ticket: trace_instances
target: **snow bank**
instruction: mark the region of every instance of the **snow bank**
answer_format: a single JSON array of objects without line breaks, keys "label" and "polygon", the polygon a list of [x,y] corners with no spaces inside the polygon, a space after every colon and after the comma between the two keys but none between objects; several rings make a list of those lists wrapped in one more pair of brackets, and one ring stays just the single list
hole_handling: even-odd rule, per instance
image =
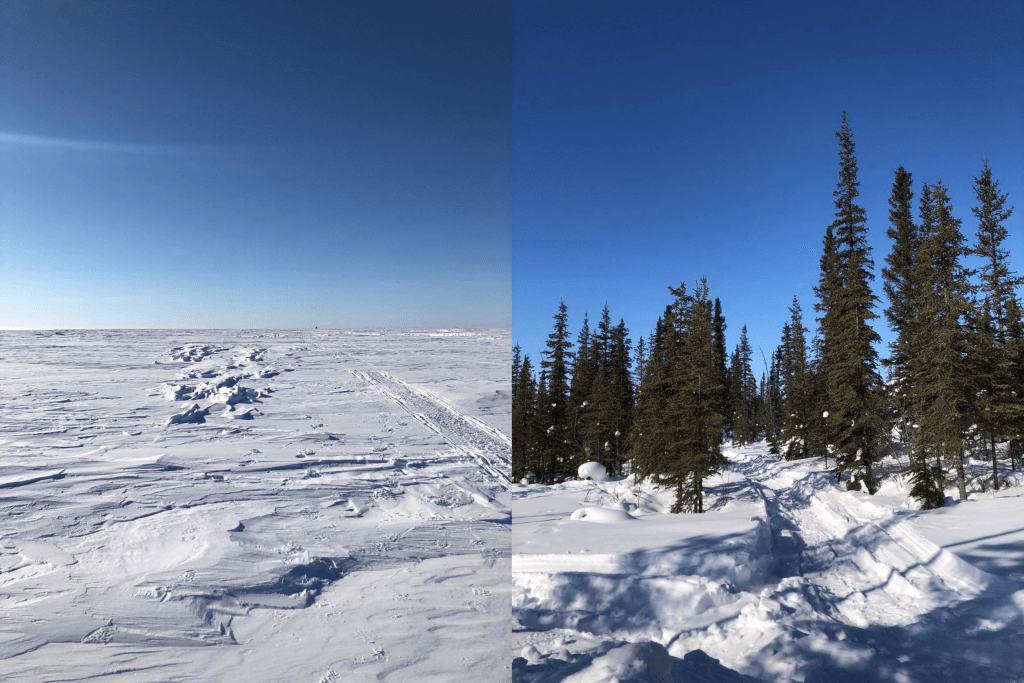
[{"label": "snow bank", "polygon": [[578,471],[578,477],[581,479],[590,479],[596,481],[605,481],[608,477],[605,466],[598,462],[588,462],[579,466]]},{"label": "snow bank", "polygon": [[581,520],[603,524],[614,524],[624,522],[635,522],[637,519],[624,510],[593,507],[584,507],[573,512],[571,516],[571,520]]},{"label": "snow bank", "polygon": [[[1024,495],[1013,489],[973,494],[970,500],[937,511],[917,512],[907,506],[907,487],[889,479],[885,497],[845,491],[817,458],[784,463],[759,444],[725,451],[730,464],[722,474],[705,481],[705,514],[667,514],[673,493],[624,480],[566,482],[555,486],[513,486],[513,581],[514,653],[528,641],[533,648],[512,663],[516,678],[527,683],[560,680],[591,682],[659,680],[822,682],[836,680],[1024,680],[1024,652],[1018,647],[1024,608],[1024,532],[1019,521],[1024,515]],[[667,650],[670,675],[657,645]],[[578,521],[602,522],[583,528]],[[1012,471],[1001,479],[1014,482]]]},{"label": "snow bank", "polygon": [[673,659],[662,645],[654,642],[647,641],[639,643],[629,643],[612,649],[605,654],[594,659],[587,668],[564,679],[564,683],[672,683],[672,675]]}]

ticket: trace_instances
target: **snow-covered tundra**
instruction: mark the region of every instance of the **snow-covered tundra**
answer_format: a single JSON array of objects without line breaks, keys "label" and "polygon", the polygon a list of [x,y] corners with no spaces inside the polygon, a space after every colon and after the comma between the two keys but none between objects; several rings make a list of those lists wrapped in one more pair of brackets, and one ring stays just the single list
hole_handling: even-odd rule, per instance
[{"label": "snow-covered tundra", "polygon": [[229,332],[133,331],[0,332],[0,680],[38,682],[94,679],[115,674],[118,681],[507,681],[510,677],[509,357],[510,331]]}]

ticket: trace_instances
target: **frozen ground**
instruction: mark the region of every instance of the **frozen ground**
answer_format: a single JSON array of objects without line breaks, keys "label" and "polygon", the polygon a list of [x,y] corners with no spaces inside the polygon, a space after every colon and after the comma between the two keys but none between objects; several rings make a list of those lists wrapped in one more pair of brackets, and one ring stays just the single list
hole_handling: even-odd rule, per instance
[{"label": "frozen ground", "polygon": [[513,485],[513,668],[516,681],[591,683],[789,681],[870,681],[893,682],[969,681],[1006,682],[1024,680],[1024,505],[1020,472],[1009,477],[1017,486],[997,492],[974,493],[969,500],[937,511],[919,512],[908,503],[906,485],[890,476],[880,497],[840,490],[820,461],[780,462],[761,445],[726,451],[731,465],[708,484],[710,511],[701,515],[666,515],[672,495],[634,488],[629,480],[577,481],[557,486]]},{"label": "frozen ground", "polygon": [[0,333],[0,677],[5,681],[69,681],[118,674],[118,681],[501,681],[510,679],[509,330],[426,332],[340,332],[92,331]]}]

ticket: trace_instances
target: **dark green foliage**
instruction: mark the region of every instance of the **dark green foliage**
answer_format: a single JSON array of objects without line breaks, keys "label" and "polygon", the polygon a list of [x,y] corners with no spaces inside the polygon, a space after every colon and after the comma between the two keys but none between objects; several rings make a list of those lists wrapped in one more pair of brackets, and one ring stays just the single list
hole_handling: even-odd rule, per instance
[{"label": "dark green foliage", "polygon": [[848,472],[852,482],[862,482],[869,492],[874,492],[875,484],[872,468],[886,430],[882,417],[883,407],[879,399],[880,378],[877,371],[877,354],[873,344],[880,339],[869,323],[878,316],[872,311],[877,300],[870,288],[873,264],[866,241],[865,211],[856,202],[858,195],[857,166],[851,130],[844,111],[842,125],[836,135],[839,140],[840,174],[834,195],[835,219],[827,228],[820,283],[817,289],[819,297],[818,311],[823,311],[821,368],[827,388],[828,421],[835,450],[834,472],[838,478]]},{"label": "dark green foliage", "polygon": [[522,363],[521,350],[520,346],[518,343],[513,346],[513,356],[511,374],[512,400],[514,405],[516,399],[516,395]]},{"label": "dark green foliage", "polygon": [[1014,275],[1009,268],[1009,255],[1003,244],[1008,234],[1003,222],[1012,214],[1013,207],[1004,208],[1008,195],[999,193],[998,181],[993,179],[991,170],[986,159],[980,176],[974,179],[975,196],[980,205],[972,208],[972,212],[978,220],[977,245],[970,251],[984,259],[979,274],[981,295],[989,299],[997,343],[1003,343],[1010,318],[1011,299],[1016,303],[1016,289],[1024,280]]},{"label": "dark green foliage", "polygon": [[912,175],[901,166],[896,171],[889,203],[889,225],[886,236],[894,240],[892,250],[885,260],[887,266],[882,269],[883,287],[889,301],[885,314],[890,327],[896,334],[896,339],[890,343],[891,356],[883,361],[891,370],[894,382],[890,388],[900,399],[904,419],[910,419],[909,411],[913,404],[913,388],[908,385],[906,368],[910,358],[914,356],[911,325],[918,315],[915,309],[917,297],[915,272],[917,252],[920,246],[920,236],[912,214]]},{"label": "dark green foliage", "polygon": [[[881,382],[875,345],[880,339],[872,328],[877,300],[871,290],[873,264],[866,237],[866,216],[860,204],[853,139],[845,112],[838,136],[840,169],[834,197],[835,218],[825,231],[815,306],[819,328],[811,343],[795,296],[778,348],[765,360],[759,388],[751,368],[752,352],[745,326],[731,358],[726,356],[724,319],[719,299],[709,300],[705,281],[691,295],[684,286],[669,288],[674,298],[648,338],[640,337],[634,351],[623,321],[613,327],[607,305],[594,332],[584,317],[575,355],[568,339],[566,308],[561,303],[537,379],[529,357],[513,348],[513,475],[551,484],[573,476],[580,461],[598,460],[615,476],[626,472],[627,456],[634,475],[675,491],[674,512],[703,510],[703,481],[722,465],[721,442],[727,433],[740,445],[765,436],[774,451],[789,459],[822,456],[849,488],[876,489],[875,462],[897,432],[908,448],[911,494],[925,510],[943,505],[947,484],[956,479],[961,499],[966,496],[965,456],[978,447],[991,463],[993,485],[1000,487],[999,453],[1015,468],[1024,455],[1024,319],[1016,290],[1024,281],[1010,270],[1004,223],[1011,213],[986,161],[975,181],[977,244],[968,250],[943,183],[921,186],[918,221],[913,220],[913,177],[901,166],[896,171],[889,202],[888,237],[894,241],[881,275],[888,300],[885,316],[896,335],[886,360],[889,382]],[[961,260],[970,253],[980,258],[977,284]]]},{"label": "dark green foliage", "polygon": [[784,457],[789,460],[801,459],[810,456],[815,441],[812,428],[820,415],[815,416],[814,376],[809,362],[805,328],[802,319],[802,311],[795,295],[790,309],[791,319],[784,325],[781,343],[777,353],[780,391],[782,396],[780,426]]},{"label": "dark green foliage", "polygon": [[638,340],[635,351],[634,358],[633,368],[631,376],[633,386],[638,388],[642,377],[647,360],[647,344],[645,338],[641,336]]},{"label": "dark green foliage", "polygon": [[782,437],[782,416],[783,400],[781,384],[781,373],[778,352],[774,350],[767,372],[762,374],[761,384],[759,396],[757,424],[769,443],[769,452],[773,454],[779,454]]},{"label": "dark green foliage", "polygon": [[570,429],[568,438],[570,442],[570,462],[566,462],[566,470],[571,473],[572,469],[582,463],[591,460],[590,452],[592,444],[587,443],[586,436],[589,430],[589,425],[592,420],[591,395],[599,364],[599,354],[596,337],[590,334],[588,318],[586,313],[577,339],[576,350],[572,367],[572,375],[569,387],[568,414]]},{"label": "dark green foliage", "polygon": [[732,355],[728,377],[729,413],[733,436],[736,442],[742,445],[753,443],[758,437],[756,414],[758,396],[757,383],[754,377],[751,366],[752,350],[749,343],[746,326],[741,329],[740,339]]},{"label": "dark green foliage", "polygon": [[615,404],[614,419],[605,442],[610,444],[612,459],[610,471],[617,475],[622,475],[625,458],[625,447],[628,435],[632,428],[633,410],[635,396],[631,363],[631,342],[624,322],[621,318],[619,322],[612,330],[608,352],[607,371]]},{"label": "dark green foliage", "polygon": [[956,472],[961,500],[967,496],[963,465],[964,435],[970,424],[970,400],[974,393],[973,378],[965,361],[968,345],[965,324],[971,312],[971,286],[968,280],[969,273],[959,261],[966,251],[959,219],[954,218],[946,189],[940,181],[922,190],[921,246],[919,252],[916,278],[921,288],[918,307],[919,319],[912,342],[917,351],[909,366],[918,401],[915,410],[916,426],[911,443],[911,455],[916,472],[928,464],[951,464]]},{"label": "dark green foliage", "polygon": [[537,460],[538,454],[537,448],[540,435],[537,428],[536,416],[537,398],[537,384],[534,378],[529,355],[526,355],[516,376],[516,383],[513,388],[512,419],[512,475],[514,482],[526,478],[536,479],[540,464]]},{"label": "dark green foliage", "polygon": [[[712,327],[714,357],[716,368],[719,374],[721,389],[719,401],[720,413],[724,416],[728,416],[729,400],[728,386],[729,382],[728,373],[728,357],[725,334],[727,326],[721,307],[720,300],[716,297],[714,301],[713,328]],[[727,428],[732,425],[726,424]]]},{"label": "dark green foliage", "polygon": [[572,359],[571,343],[569,339],[567,306],[562,301],[554,318],[555,326],[547,341],[541,366],[544,370],[546,382],[541,382],[542,391],[539,395],[540,401],[537,410],[537,415],[544,431],[542,451],[543,463],[537,479],[542,483],[553,484],[572,476],[571,470],[573,451],[573,425],[568,403],[569,399],[569,363]]},{"label": "dark green foliage", "polygon": [[631,344],[624,321],[612,328],[609,309],[605,306],[597,333],[593,335],[589,354],[596,367],[586,401],[579,406],[585,418],[581,432],[585,460],[601,462],[612,475],[619,476],[622,471],[626,438],[630,426],[634,400],[633,393],[630,350]]},{"label": "dark green foliage", "polygon": [[673,489],[677,496],[671,512],[703,512],[703,480],[717,472],[725,461],[721,454],[722,432],[718,404],[720,381],[715,364],[712,340],[712,309],[706,282],[702,281],[691,296],[687,294],[685,285],[669,289],[675,299],[658,323],[654,345],[651,349],[638,401],[630,449],[634,474],[640,479],[650,479],[661,486]]},{"label": "dark green foliage", "polygon": [[[926,510],[939,508],[944,505],[944,490],[946,482],[944,471],[941,466],[919,457],[912,457],[909,467],[910,496],[918,501],[921,509]],[[913,435],[911,435],[911,447],[913,448]]]},{"label": "dark green foliage", "polygon": [[997,180],[993,179],[986,159],[981,174],[973,180],[978,206],[971,209],[978,222],[976,246],[969,251],[982,259],[978,290],[982,302],[980,314],[972,329],[971,357],[977,392],[975,413],[982,441],[990,446],[994,488],[999,489],[996,444],[998,440],[1011,439],[1019,433],[1024,414],[1019,398],[1020,386],[1016,381],[1019,371],[1018,349],[1008,337],[1012,312],[1020,310],[1015,290],[1024,280],[1010,271],[1008,251],[1003,247],[1008,232],[1002,223],[1012,214],[1013,207],[1004,208],[1008,195],[999,193]]}]

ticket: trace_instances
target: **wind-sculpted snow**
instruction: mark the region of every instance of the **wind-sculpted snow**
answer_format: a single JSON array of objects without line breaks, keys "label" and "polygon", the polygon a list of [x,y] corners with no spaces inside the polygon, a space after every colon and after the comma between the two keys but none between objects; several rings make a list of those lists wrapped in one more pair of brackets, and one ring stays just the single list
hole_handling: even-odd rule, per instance
[{"label": "wind-sculpted snow", "polygon": [[[710,512],[700,515],[665,515],[672,493],[634,487],[630,481],[571,482],[555,487],[513,485],[515,525],[513,531],[513,657],[516,680],[593,682],[619,680],[718,681],[1014,681],[1024,679],[1024,586],[1019,575],[987,573],[950,551],[966,543],[960,537],[985,539],[985,509],[1024,511],[1021,497],[974,501],[977,532],[958,531],[945,549],[918,529],[926,514],[891,505],[898,501],[842,491],[818,461],[782,463],[759,446],[728,452],[730,468],[707,483]],[[638,644],[634,669],[622,648],[626,643]],[[1015,528],[995,534],[999,539],[1024,537]],[[1024,541],[1006,554],[1024,556]],[[666,648],[667,664],[653,644]],[[697,661],[706,668],[699,674],[692,668]],[[587,524],[595,514],[604,524]]]},{"label": "wind-sculpted snow", "polygon": [[393,332],[135,332],[3,333],[0,378],[0,679],[14,681],[82,680],[119,674],[132,681],[215,681],[510,680],[508,661],[510,541],[507,436],[471,413],[486,398],[488,421],[507,419],[490,397],[508,390],[509,332],[496,329],[440,338]]}]

